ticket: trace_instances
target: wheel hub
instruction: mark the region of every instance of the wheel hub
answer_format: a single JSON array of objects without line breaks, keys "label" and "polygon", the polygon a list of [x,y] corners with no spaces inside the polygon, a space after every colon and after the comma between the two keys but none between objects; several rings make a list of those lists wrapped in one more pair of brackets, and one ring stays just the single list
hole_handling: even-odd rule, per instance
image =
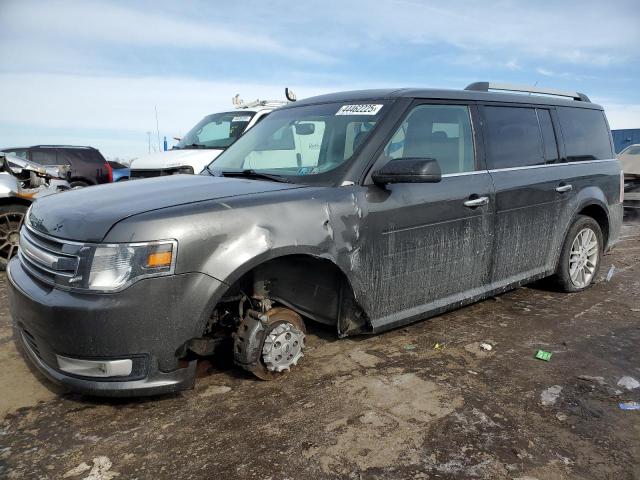
[{"label": "wheel hub", "polygon": [[13,245],[18,245],[19,241],[19,232],[15,231],[13,231],[9,233],[8,237],[8,241]]},{"label": "wheel hub", "polygon": [[302,351],[304,347],[304,333],[290,323],[281,323],[271,330],[266,339],[262,350],[263,362],[268,370],[274,372],[281,372],[289,369],[296,364],[304,355]]}]

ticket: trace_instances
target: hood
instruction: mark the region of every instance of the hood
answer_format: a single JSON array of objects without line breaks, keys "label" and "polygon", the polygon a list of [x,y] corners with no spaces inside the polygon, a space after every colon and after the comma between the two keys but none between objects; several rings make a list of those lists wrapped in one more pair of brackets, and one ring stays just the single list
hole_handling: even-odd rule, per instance
[{"label": "hood", "polygon": [[155,153],[133,160],[130,165],[131,169],[153,169],[170,168],[182,166],[192,166],[194,169],[194,173],[200,173],[204,168],[207,165],[220,154],[224,150],[216,149],[182,149],[180,150],[172,150],[164,152]]},{"label": "hood", "polygon": [[68,191],[37,200],[30,209],[29,222],[33,228],[43,233],[59,238],[84,242],[100,242],[115,223],[134,215],[154,210],[197,202],[299,188],[304,186],[266,181],[198,175],[174,175],[162,177],[109,184]]}]

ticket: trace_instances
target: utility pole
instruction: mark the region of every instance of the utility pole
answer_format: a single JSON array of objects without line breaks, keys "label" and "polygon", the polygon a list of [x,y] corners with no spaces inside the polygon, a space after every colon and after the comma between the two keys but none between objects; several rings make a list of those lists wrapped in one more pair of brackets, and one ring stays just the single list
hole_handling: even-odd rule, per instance
[{"label": "utility pole", "polygon": [[157,131],[157,132],[158,152],[162,151],[160,139],[159,129],[158,116],[157,106],[155,106],[156,123]]},{"label": "utility pole", "polygon": [[150,155],[151,151],[151,142],[150,138],[151,136],[151,132],[149,131],[147,131],[148,141],[148,152]]}]

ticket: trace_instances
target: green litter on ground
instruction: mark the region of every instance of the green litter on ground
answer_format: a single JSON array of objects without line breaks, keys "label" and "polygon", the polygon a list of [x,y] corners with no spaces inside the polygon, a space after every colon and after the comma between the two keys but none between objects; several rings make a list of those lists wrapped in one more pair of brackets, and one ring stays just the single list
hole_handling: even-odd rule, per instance
[{"label": "green litter on ground", "polygon": [[538,359],[549,362],[552,356],[552,353],[541,350],[538,350],[536,354],[535,353],[535,358]]}]

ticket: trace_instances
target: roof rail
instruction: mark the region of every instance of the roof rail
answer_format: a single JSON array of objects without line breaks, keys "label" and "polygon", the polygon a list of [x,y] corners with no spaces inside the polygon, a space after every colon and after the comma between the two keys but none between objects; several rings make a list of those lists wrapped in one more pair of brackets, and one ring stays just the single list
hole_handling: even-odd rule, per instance
[{"label": "roof rail", "polygon": [[278,107],[287,104],[287,101],[275,100],[254,100],[256,101],[245,103],[240,103],[234,106],[238,109],[244,109],[257,107],[262,106],[269,106]]},{"label": "roof rail", "polygon": [[464,90],[473,91],[478,91],[487,92],[490,90],[541,94],[557,96],[571,98],[577,101],[590,102],[590,100],[585,94],[578,92],[555,90],[557,89],[549,89],[503,83],[491,82],[475,82],[468,85]]},{"label": "roof rail", "polygon": [[33,145],[30,147],[23,147],[26,148],[67,148],[88,149],[94,149],[95,151],[95,148],[90,146],[70,145],[62,144],[39,144],[37,145]]}]

